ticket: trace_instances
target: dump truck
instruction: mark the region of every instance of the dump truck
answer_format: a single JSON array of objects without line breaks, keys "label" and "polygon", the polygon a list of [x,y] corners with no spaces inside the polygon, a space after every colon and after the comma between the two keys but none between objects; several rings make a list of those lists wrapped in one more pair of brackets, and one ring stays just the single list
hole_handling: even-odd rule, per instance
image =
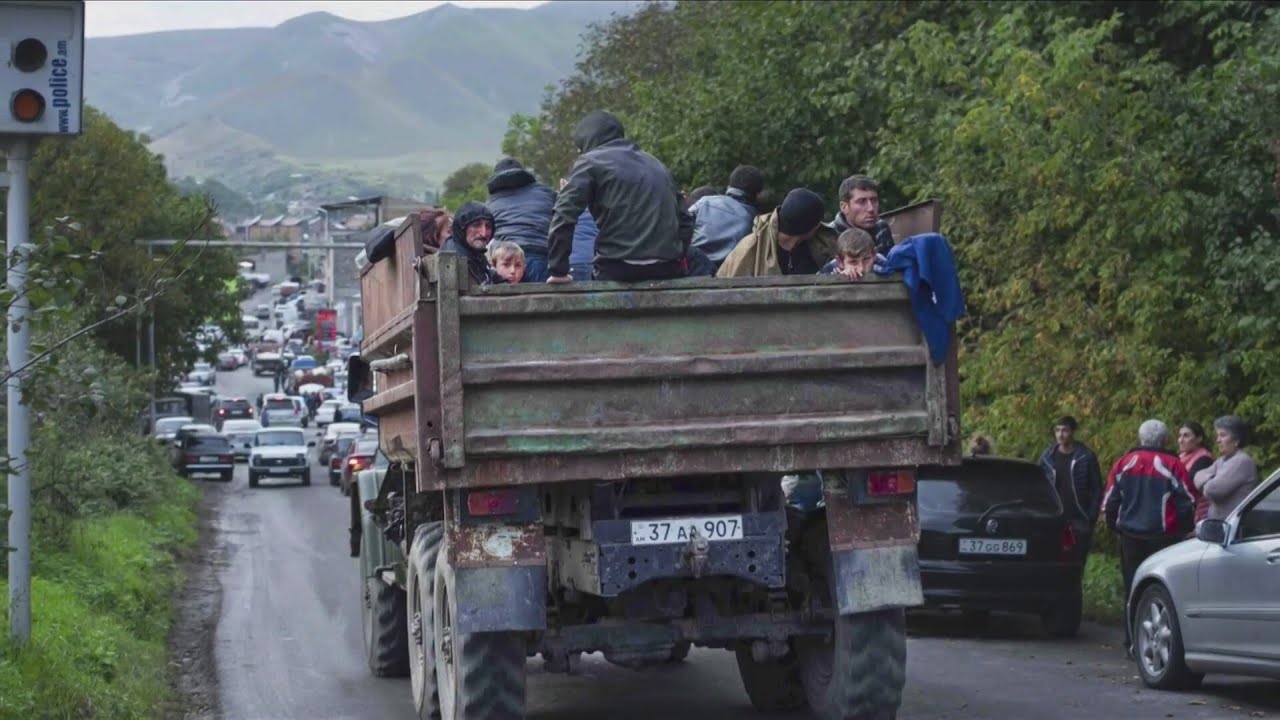
[{"label": "dump truck", "polygon": [[[923,604],[917,554],[916,466],[960,463],[956,343],[945,363],[932,363],[901,276],[850,282],[835,276],[700,278],[630,284],[600,282],[482,286],[470,285],[464,259],[425,246],[415,222],[403,224],[391,255],[361,270],[361,305],[366,336],[348,365],[348,397],[376,420],[386,470],[362,473],[351,495],[350,553],[360,561],[365,655],[374,675],[408,674],[417,717],[465,720],[524,718],[527,658],[539,656],[549,672],[574,672],[583,653],[601,652],[612,663],[637,669],[681,661],[694,645],[734,652],[746,695],[762,712],[803,708],[825,720],[895,717],[905,684],[905,608]],[[898,238],[937,229],[941,204],[930,200],[886,215]],[[789,501],[782,479],[820,491],[822,501],[806,510]]]}]

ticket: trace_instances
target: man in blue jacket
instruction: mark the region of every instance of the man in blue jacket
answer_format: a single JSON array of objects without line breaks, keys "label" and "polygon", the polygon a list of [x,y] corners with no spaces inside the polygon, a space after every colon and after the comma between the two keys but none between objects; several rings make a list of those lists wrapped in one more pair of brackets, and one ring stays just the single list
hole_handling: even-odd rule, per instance
[{"label": "man in blue jacket", "polygon": [[740,165],[730,174],[728,187],[723,195],[709,195],[695,201],[688,210],[695,220],[692,246],[704,253],[713,267],[711,275],[717,270],[739,241],[751,234],[755,218],[759,213],[759,197],[764,189],[764,176],[758,168],[747,165]]},{"label": "man in blue jacket", "polygon": [[1055,421],[1053,432],[1055,441],[1042,452],[1039,463],[1049,483],[1055,487],[1061,499],[1065,511],[1078,538],[1078,542],[1087,555],[1093,529],[1101,509],[1103,485],[1098,459],[1089,447],[1074,437],[1077,427],[1077,421],[1071,416],[1063,416]]},{"label": "man in blue jacket", "polygon": [[515,159],[507,157],[499,161],[487,183],[489,198],[486,204],[494,219],[493,240],[515,242],[524,252],[525,260],[524,282],[544,282],[547,277],[547,240],[556,194],[552,189],[541,183]]}]

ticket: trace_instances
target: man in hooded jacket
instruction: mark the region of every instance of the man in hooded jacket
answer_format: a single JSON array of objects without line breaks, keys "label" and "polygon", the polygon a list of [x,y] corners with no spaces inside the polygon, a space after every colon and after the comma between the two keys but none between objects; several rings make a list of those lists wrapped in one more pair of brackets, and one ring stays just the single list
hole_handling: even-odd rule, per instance
[{"label": "man in hooded jacket", "polygon": [[451,235],[440,250],[440,254],[453,254],[465,257],[468,265],[468,273],[472,281],[480,285],[500,284],[506,282],[489,266],[486,256],[487,245],[493,239],[494,215],[484,204],[470,201],[461,206],[454,216]]},{"label": "man in hooded jacket", "polygon": [[525,258],[524,282],[544,282],[547,277],[547,237],[557,193],[540,182],[515,159],[507,157],[495,164],[494,173],[487,182],[489,197],[487,206],[494,216],[494,240],[514,242],[522,248]]},{"label": "man in hooded jacket", "polygon": [[583,211],[589,210],[598,228],[595,244],[595,279],[625,282],[668,279],[684,276],[681,261],[692,237],[693,220],[680,206],[679,187],[665,165],[626,138],[622,124],[609,112],[598,111],[588,114],[574,129],[573,138],[580,153],[556,201],[548,238],[548,263],[551,283],[570,283],[570,258],[575,227]]}]

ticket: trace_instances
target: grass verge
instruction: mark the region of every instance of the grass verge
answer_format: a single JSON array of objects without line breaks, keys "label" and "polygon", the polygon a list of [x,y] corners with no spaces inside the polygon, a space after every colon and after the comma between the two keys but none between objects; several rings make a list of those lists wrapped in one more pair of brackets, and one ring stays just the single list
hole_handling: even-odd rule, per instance
[{"label": "grass verge", "polygon": [[1085,617],[1096,622],[1118,626],[1122,624],[1123,610],[1125,600],[1122,590],[1123,585],[1119,559],[1111,555],[1100,553],[1092,553],[1088,558],[1083,581],[1083,605]]},{"label": "grass verge", "polygon": [[[123,512],[72,522],[66,546],[42,554],[38,542],[35,546],[32,596],[33,616],[31,641],[20,649],[0,640],[0,718],[153,718],[171,697],[166,642],[173,615],[172,598],[182,579],[176,556],[196,541],[195,505],[200,493],[192,484],[173,475],[162,499],[140,512]],[[8,631],[7,601],[0,609],[0,618]],[[7,598],[7,585],[0,580],[0,589]]]}]

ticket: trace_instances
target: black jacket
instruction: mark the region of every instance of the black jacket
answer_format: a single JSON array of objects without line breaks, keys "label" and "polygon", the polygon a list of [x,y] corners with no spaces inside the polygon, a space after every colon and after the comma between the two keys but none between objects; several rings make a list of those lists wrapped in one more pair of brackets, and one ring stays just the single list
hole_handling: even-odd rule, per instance
[{"label": "black jacket", "polygon": [[[887,257],[895,242],[891,229],[887,221],[878,218],[874,227],[874,232],[871,233],[875,244],[876,252]],[[826,225],[839,234],[851,227],[841,212],[837,211],[835,218]]]},{"label": "black jacket", "polygon": [[537,181],[532,173],[520,166],[494,173],[487,182],[489,197],[487,204],[495,219],[494,240],[515,242],[527,253],[545,255],[547,251],[547,240],[556,194],[552,189]]},{"label": "black jacket", "polygon": [[466,257],[468,265],[468,272],[473,282],[480,285],[500,284],[506,281],[489,266],[484,250],[471,248],[465,241],[465,227],[478,219],[487,219],[493,222],[493,215],[485,205],[472,201],[462,205],[454,216],[451,235],[440,250],[440,254],[453,254]]},{"label": "black jacket", "polygon": [[573,134],[574,141],[581,151],[555,204],[548,241],[548,260],[550,275],[568,276],[574,227],[583,210],[590,210],[599,230],[595,246],[597,259],[620,260],[680,260],[692,237],[694,219],[681,209],[677,184],[665,165],[624,137],[622,124],[612,114],[597,111],[590,114],[579,123]]},{"label": "black jacket", "polygon": [[[1071,465],[1071,484],[1072,496],[1062,497],[1064,510],[1077,531],[1092,531],[1101,509],[1103,490],[1103,484],[1099,463],[1095,454],[1082,442],[1074,441]],[[1041,454],[1039,464],[1051,486],[1056,487],[1056,471],[1054,460],[1057,444],[1050,444]]]}]

